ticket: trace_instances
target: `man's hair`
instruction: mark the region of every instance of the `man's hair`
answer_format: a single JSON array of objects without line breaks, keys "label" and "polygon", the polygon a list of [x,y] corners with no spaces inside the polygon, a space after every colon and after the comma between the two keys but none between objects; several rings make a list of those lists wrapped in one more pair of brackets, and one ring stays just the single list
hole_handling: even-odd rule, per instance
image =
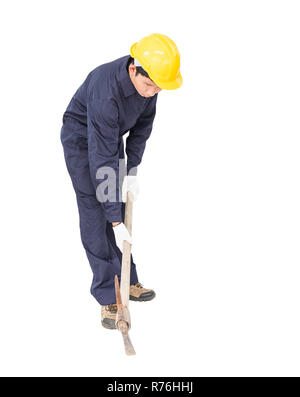
[{"label": "man's hair", "polygon": [[[140,66],[136,66],[136,75],[140,74],[150,79],[151,80],[147,72]],[[134,58],[130,57],[127,64],[127,71],[128,69],[130,64],[134,64]]]}]

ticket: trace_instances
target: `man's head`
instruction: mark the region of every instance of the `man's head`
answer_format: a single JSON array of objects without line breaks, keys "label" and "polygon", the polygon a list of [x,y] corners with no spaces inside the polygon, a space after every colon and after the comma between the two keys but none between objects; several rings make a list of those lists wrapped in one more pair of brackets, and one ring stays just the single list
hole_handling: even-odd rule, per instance
[{"label": "man's head", "polygon": [[140,95],[144,97],[151,97],[161,91],[161,87],[160,89],[150,78],[147,72],[140,66],[136,66],[134,63],[134,59],[130,57],[128,69],[129,76],[134,86]]}]

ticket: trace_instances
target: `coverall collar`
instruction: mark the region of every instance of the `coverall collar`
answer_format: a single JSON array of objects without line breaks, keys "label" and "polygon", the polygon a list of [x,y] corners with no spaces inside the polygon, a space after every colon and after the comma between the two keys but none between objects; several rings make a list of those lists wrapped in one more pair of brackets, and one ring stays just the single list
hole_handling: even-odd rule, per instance
[{"label": "coverall collar", "polygon": [[134,94],[138,94],[138,93],[133,84],[130,78],[129,74],[127,70],[127,63],[129,59],[130,56],[127,56],[121,68],[120,75],[120,81],[124,95],[127,97]]}]

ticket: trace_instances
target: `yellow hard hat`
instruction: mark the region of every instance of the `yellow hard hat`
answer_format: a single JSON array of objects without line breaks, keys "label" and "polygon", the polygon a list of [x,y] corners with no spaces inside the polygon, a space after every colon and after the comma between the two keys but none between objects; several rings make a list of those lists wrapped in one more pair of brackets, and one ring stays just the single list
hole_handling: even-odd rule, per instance
[{"label": "yellow hard hat", "polygon": [[155,33],[141,39],[141,40],[131,46],[130,53],[133,58],[136,58],[147,72],[149,76],[159,88],[170,90],[179,88],[182,84],[182,77],[180,73],[180,55],[176,44],[168,37],[162,34]]}]

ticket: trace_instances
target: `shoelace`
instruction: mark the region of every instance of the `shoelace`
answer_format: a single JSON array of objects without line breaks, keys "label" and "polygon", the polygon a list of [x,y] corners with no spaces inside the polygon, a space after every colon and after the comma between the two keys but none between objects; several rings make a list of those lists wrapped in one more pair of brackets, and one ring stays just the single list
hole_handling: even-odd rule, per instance
[{"label": "shoelace", "polygon": [[141,289],[143,288],[143,285],[141,283],[137,282],[134,286]]},{"label": "shoelace", "polygon": [[110,305],[106,305],[106,309],[110,312],[112,313],[116,313],[117,311],[117,305],[115,304],[108,304]]}]

